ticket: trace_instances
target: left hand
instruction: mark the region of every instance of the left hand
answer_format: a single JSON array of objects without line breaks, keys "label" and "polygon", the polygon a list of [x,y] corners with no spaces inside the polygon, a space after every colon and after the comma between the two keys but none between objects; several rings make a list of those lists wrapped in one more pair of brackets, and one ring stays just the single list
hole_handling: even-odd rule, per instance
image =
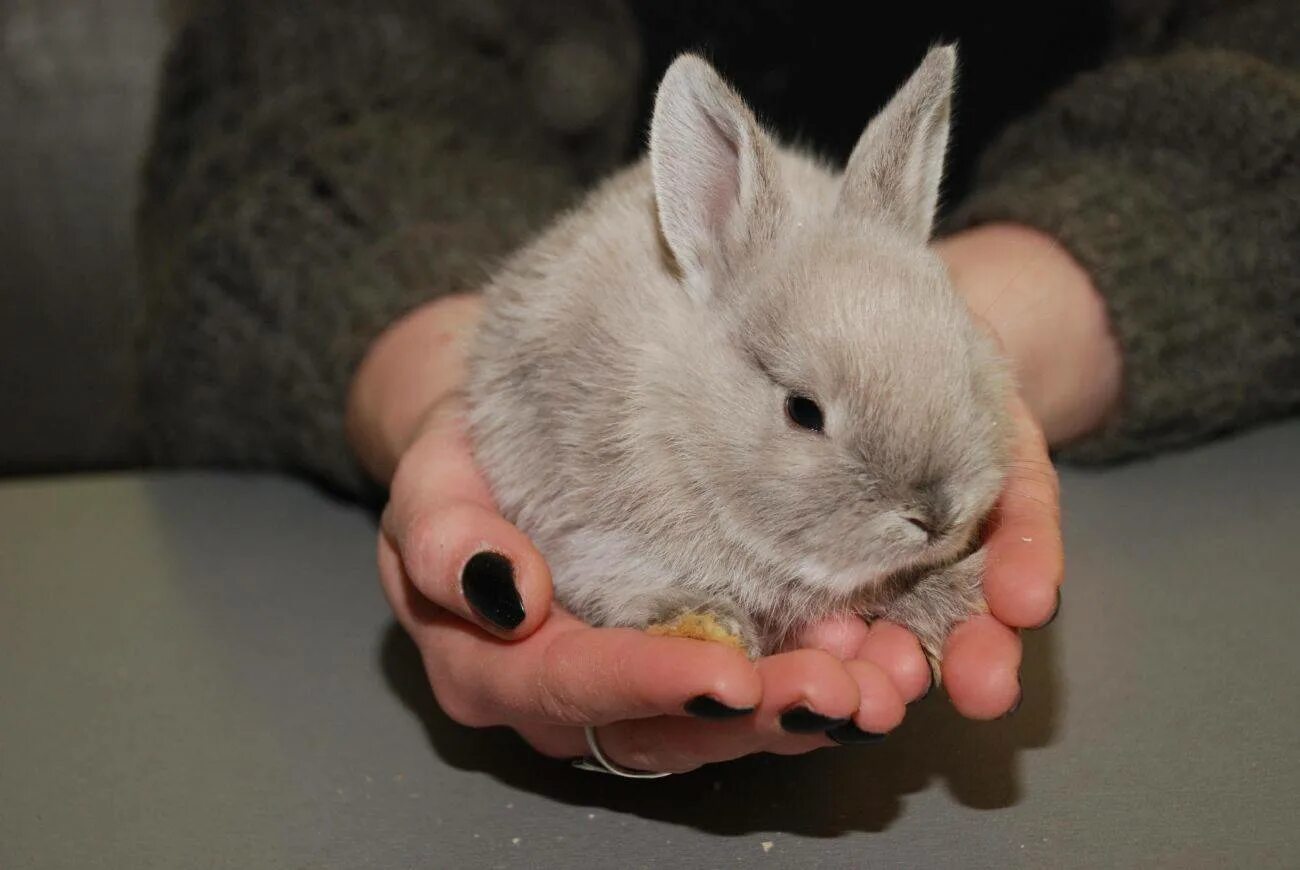
[{"label": "left hand", "polygon": [[[1057,479],[1042,431],[1019,394],[1011,397],[1012,417],[1016,430],[1009,474],[990,523],[985,544],[987,565],[983,586],[990,612],[958,624],[945,644],[941,667],[945,690],[960,713],[974,719],[997,718],[1015,707],[1020,699],[1021,643],[1016,630],[1039,627],[1051,620],[1058,604],[1058,590],[1064,573]],[[905,628],[883,619],[868,625],[855,615],[825,621],[805,631],[801,644],[827,650],[843,659],[871,661],[893,678],[902,697],[913,698],[923,694],[930,682],[930,669],[917,638]]]},{"label": "left hand", "polygon": [[[949,267],[957,291],[999,341],[1016,372],[1019,391],[1009,399],[1016,432],[1007,481],[988,530],[984,590],[990,613],[959,624],[945,646],[942,666],[945,688],[958,711],[981,720],[1003,715],[1019,701],[1020,629],[1040,627],[1052,619],[1058,606],[1063,564],[1058,481],[1047,448],[1085,435],[1099,427],[1117,404],[1122,360],[1109,329],[1104,305],[1087,272],[1053,238],[1024,225],[996,224],[972,228],[936,243],[936,250]],[[843,617],[809,628],[803,643],[825,649],[844,659],[866,659],[893,676],[903,697],[912,698],[929,680],[929,668],[917,640],[902,627],[880,620],[869,627],[855,617]]]},{"label": "left hand", "polygon": [[[794,650],[753,662],[727,646],[615,628],[590,628],[552,602],[550,577],[540,553],[498,511],[473,461],[460,396],[465,374],[465,347],[481,306],[476,297],[445,297],[411,312],[376,341],[354,380],[348,418],[352,444],[370,473],[391,487],[378,544],[379,578],[393,611],[420,651],[434,696],[448,717],[468,726],[508,725],[542,753],[562,757],[586,754],[584,725],[600,725],[603,750],[619,764],[648,770],[679,771],[756,752],[799,753],[830,745],[833,739],[870,739],[895,727],[904,716],[904,701],[891,678],[869,661],[844,662],[819,650]],[[467,566],[486,550],[498,555],[492,577],[476,570],[472,591]],[[850,716],[857,727],[822,733]],[[823,718],[800,715],[799,708]]]}]

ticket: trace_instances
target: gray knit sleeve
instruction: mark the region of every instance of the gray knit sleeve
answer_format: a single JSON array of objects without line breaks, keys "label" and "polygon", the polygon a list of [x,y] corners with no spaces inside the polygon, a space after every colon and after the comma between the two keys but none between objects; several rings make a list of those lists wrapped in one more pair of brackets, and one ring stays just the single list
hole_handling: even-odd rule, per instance
[{"label": "gray knit sleeve", "polygon": [[1179,445],[1300,409],[1300,19],[1293,0],[1236,3],[1214,15],[1187,15],[1157,49],[1118,60],[1069,84],[1036,113],[1015,124],[984,156],[974,193],[956,209],[952,229],[995,220],[1033,225],[1057,237],[1088,271],[1105,299],[1125,364],[1120,412],[1103,430],[1061,451],[1066,459],[1108,461]]},{"label": "gray knit sleeve", "polygon": [[366,483],[344,440],[343,413],[348,382],[368,343],[403,311],[435,295],[475,288],[491,267],[621,156],[625,147],[638,71],[635,34],[618,0],[579,0],[558,17],[527,0],[317,0],[309,4],[279,0],[209,3],[181,32],[170,55],[138,212],[138,247],[146,300],[139,331],[143,404],[150,454],[155,462],[291,469],[312,476],[332,487],[356,495]]}]

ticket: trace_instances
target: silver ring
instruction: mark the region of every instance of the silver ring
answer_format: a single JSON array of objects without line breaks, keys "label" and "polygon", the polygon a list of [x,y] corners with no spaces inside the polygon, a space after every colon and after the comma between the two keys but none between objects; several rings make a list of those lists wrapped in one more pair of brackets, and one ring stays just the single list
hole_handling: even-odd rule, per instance
[{"label": "silver ring", "polygon": [[640,779],[656,779],[670,776],[671,772],[653,772],[636,770],[624,767],[610,760],[603,752],[598,742],[594,726],[585,726],[585,732],[586,740],[591,754],[586,758],[573,761],[575,767],[584,770],[611,774],[625,778]]}]

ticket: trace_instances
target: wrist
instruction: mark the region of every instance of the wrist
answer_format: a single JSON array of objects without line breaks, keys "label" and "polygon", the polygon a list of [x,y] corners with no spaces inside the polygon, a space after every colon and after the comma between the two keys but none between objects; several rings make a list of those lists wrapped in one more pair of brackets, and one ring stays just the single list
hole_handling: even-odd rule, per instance
[{"label": "wrist", "polygon": [[345,419],[348,442],[364,468],[377,482],[387,485],[402,454],[413,440],[418,427],[433,406],[459,388],[464,381],[468,337],[473,334],[481,303],[476,295],[447,296],[419,306],[393,323],[371,344],[354,375],[349,390]]},{"label": "wrist", "polygon": [[1055,239],[1035,229],[1017,224],[990,224],[969,229],[939,242],[935,247],[948,266],[955,285],[975,313],[995,332],[1013,363],[1023,397],[1043,427],[1050,444],[1060,444],[1085,436],[1100,427],[1114,410],[1119,398],[1122,359],[1110,329],[1105,304],[1086,270]]}]

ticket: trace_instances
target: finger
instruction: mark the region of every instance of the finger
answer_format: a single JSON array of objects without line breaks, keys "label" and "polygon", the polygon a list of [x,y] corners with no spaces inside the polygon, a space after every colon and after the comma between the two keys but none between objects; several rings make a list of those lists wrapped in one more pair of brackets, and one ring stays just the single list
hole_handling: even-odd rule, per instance
[{"label": "finger", "polygon": [[840,661],[823,650],[802,649],[760,659],[757,664],[763,683],[763,702],[756,714],[754,721],[757,728],[771,734],[820,734],[852,717],[859,707],[860,697],[858,686]]},{"label": "finger", "polygon": [[860,700],[858,709],[854,715],[852,724],[857,731],[838,729],[829,735],[837,742],[866,742],[870,738],[882,736],[896,728],[902,722],[906,712],[904,699],[890,676],[873,662],[857,660],[844,663],[846,670],[857,684]]},{"label": "finger", "polygon": [[508,645],[492,639],[465,622],[440,618],[418,633],[417,642],[426,652],[435,689],[480,712],[481,724],[514,724],[524,722],[583,725],[662,715],[687,715],[693,710],[715,715],[742,715],[759,704],[764,686],[752,662],[737,650],[721,644],[679,638],[655,637],[633,629],[590,628],[563,611],[555,608],[546,623],[530,639]]},{"label": "finger", "polygon": [[445,502],[426,507],[401,526],[395,521],[385,523],[385,535],[415,589],[432,602],[498,636],[515,640],[530,635],[543,621],[550,609],[552,588],[549,570],[541,554],[521,532],[493,511],[469,502]]},{"label": "finger", "polygon": [[514,730],[536,751],[548,757],[559,759],[576,759],[585,757],[589,754],[584,731],[581,727],[529,723],[515,726]]},{"label": "finger", "polygon": [[944,686],[955,707],[965,716],[977,719],[992,719],[1007,713],[1020,699],[1021,688],[1018,674],[1022,653],[1020,639],[1013,631],[988,614],[973,617],[955,628],[945,644],[942,666]]},{"label": "finger", "polygon": [[997,505],[986,544],[987,562],[984,590],[991,613],[1008,626],[1027,628],[1038,627],[1049,621],[1057,608],[1059,588],[1063,578],[1064,560],[1060,525],[1059,484],[1040,431],[1021,404],[1015,412],[1017,436],[1004,490]]},{"label": "finger", "polygon": [[824,650],[836,658],[842,660],[852,658],[867,637],[867,624],[861,617],[851,613],[844,613],[823,619],[804,628],[797,636],[789,649],[807,648]]},{"label": "finger", "polygon": [[[678,772],[763,751],[785,754],[797,754],[833,745],[825,732],[849,723],[861,704],[857,681],[838,660],[821,650],[800,650],[760,659],[757,666],[763,680],[763,700],[750,716],[711,722],[679,718],[662,718],[617,722],[599,729],[600,746],[613,761],[635,769]],[[882,703],[870,702],[869,721],[875,724],[886,719],[876,711],[889,708],[887,698]],[[878,681],[867,678],[875,691],[885,692],[897,699],[896,694],[882,674]]]},{"label": "finger", "polygon": [[541,624],[551,607],[552,583],[544,558],[521,531],[500,516],[474,463],[457,416],[449,415],[433,422],[407,452],[394,479],[393,495],[383,521],[384,531],[413,586],[429,600],[496,635],[516,639],[527,636]]},{"label": "finger", "polygon": [[775,752],[779,754],[798,754],[834,745],[825,735],[784,735],[757,728],[752,722],[707,722],[676,717],[658,717],[612,723],[598,729],[597,738],[603,753],[616,764],[636,770],[679,773],[693,770],[708,764],[724,762],[760,752]]},{"label": "finger", "polygon": [[872,623],[853,658],[870,662],[887,675],[903,700],[910,703],[922,698],[930,691],[932,679],[930,666],[915,635],[898,624],[884,620],[878,620]]}]

